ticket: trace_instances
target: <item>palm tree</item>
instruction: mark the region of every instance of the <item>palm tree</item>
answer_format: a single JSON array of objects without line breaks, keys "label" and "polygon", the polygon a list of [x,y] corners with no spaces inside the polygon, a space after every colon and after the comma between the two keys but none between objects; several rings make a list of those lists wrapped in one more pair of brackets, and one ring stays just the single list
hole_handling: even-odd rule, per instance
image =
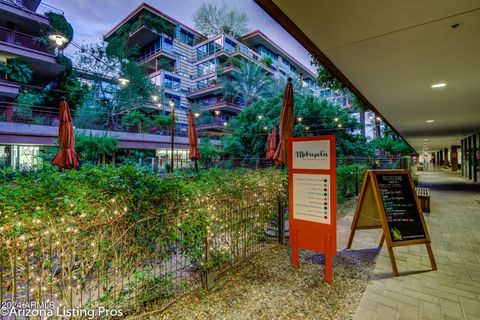
[{"label": "palm tree", "polygon": [[221,80],[221,84],[223,85],[226,97],[233,98],[239,98],[248,106],[255,101],[261,99],[268,97],[271,93],[272,79],[261,66],[246,60],[237,60],[232,63],[238,68],[234,70],[231,75],[231,79]]}]

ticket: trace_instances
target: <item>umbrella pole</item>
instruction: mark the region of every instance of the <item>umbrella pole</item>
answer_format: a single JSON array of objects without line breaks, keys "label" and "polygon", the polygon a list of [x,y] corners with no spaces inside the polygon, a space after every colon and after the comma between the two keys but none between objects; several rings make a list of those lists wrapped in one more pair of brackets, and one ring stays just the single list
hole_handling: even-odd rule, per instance
[{"label": "umbrella pole", "polygon": [[196,159],[194,160],[195,170],[197,174],[198,172],[198,163]]}]

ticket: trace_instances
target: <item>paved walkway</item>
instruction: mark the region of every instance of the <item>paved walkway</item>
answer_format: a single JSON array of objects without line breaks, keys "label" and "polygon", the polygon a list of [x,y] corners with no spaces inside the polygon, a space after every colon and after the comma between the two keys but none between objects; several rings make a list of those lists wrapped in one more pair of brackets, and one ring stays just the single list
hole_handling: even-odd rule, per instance
[{"label": "paved walkway", "polygon": [[[431,238],[434,253],[438,267],[438,271],[431,271],[428,256],[424,245],[401,247],[394,249],[400,276],[394,278],[385,245],[379,254],[374,272],[353,319],[381,319],[429,319],[433,320],[462,319],[480,319],[480,185],[471,183],[465,180],[458,174],[440,170],[420,173],[420,185],[429,187],[431,195],[431,214],[425,214]],[[357,231],[352,248],[364,248],[377,246],[380,235],[379,229],[368,231]]]}]

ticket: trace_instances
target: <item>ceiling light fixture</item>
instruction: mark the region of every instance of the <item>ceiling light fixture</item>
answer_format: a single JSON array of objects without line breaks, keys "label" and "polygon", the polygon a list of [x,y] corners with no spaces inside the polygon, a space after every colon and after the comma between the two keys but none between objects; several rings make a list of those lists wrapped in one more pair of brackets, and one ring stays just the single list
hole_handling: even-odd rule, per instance
[{"label": "ceiling light fixture", "polygon": [[432,84],[431,87],[432,88],[442,88],[446,86],[446,83],[434,83],[436,84]]},{"label": "ceiling light fixture", "polygon": [[431,119],[427,120],[426,119],[426,123],[432,123],[436,121],[432,119]]}]

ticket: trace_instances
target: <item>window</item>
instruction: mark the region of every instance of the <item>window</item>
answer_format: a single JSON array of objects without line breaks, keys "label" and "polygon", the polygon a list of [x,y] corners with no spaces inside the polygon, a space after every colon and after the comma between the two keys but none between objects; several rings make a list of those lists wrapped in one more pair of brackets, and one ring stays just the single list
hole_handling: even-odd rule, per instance
[{"label": "window", "polygon": [[194,34],[183,29],[180,29],[180,31],[178,39],[179,40],[189,45],[194,45],[195,39],[195,38]]},{"label": "window", "polygon": [[233,52],[237,50],[237,43],[234,41],[226,37],[225,38],[224,48],[226,52]]},{"label": "window", "polygon": [[217,43],[219,39],[210,42],[197,48],[197,60],[200,59],[201,59],[218,51],[221,50],[221,46]]},{"label": "window", "polygon": [[258,45],[257,47],[257,51],[263,56],[269,56],[272,60],[277,61],[279,57],[279,56],[274,53],[270,50],[262,45]]},{"label": "window", "polygon": [[164,86],[165,88],[177,91],[180,91],[181,89],[181,81],[180,79],[169,75],[165,75],[164,78]]}]

